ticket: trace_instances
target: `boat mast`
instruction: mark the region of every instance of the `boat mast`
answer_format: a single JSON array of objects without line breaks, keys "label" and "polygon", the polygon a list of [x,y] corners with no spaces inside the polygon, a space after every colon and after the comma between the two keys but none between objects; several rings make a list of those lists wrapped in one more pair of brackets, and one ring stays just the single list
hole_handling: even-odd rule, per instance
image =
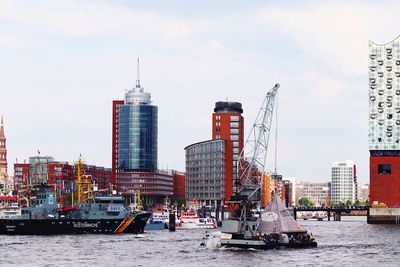
[{"label": "boat mast", "polygon": [[77,203],[80,204],[81,202],[81,157],[79,157],[77,165]]}]

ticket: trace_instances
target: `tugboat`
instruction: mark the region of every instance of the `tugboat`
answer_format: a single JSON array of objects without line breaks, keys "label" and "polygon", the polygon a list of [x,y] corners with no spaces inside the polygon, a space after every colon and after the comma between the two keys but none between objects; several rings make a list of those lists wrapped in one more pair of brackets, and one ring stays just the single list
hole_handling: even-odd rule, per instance
[{"label": "tugboat", "polygon": [[[50,186],[42,184],[36,188],[36,199],[33,205],[27,207],[21,208],[21,215],[10,218],[0,218],[0,234],[15,235],[41,235],[64,234],[101,234],[142,233],[151,214],[146,212],[136,212],[126,209],[124,205],[124,197],[115,195],[109,196],[93,196],[92,192],[85,185],[89,184],[87,181],[83,180],[80,174],[80,159],[78,162],[78,177],[77,181],[78,189],[78,202],[74,206],[74,201],[72,196],[73,206],[62,206],[56,200],[55,192],[52,191]],[[86,194],[87,198],[81,202],[81,193]]]}]

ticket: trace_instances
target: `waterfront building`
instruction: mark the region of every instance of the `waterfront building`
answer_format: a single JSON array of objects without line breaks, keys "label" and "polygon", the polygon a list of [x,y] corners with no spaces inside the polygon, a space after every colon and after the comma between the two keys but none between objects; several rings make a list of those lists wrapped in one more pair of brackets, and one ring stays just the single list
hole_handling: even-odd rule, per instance
[{"label": "waterfront building", "polygon": [[244,120],[242,116],[243,111],[241,103],[235,102],[221,101],[215,103],[214,113],[212,115],[212,139],[195,143],[190,145],[185,148],[186,162],[186,199],[204,205],[221,205],[232,196],[235,190],[234,180],[236,176],[237,161],[244,144],[243,138],[244,132]]},{"label": "waterfront building", "polygon": [[125,100],[113,100],[112,133],[112,182],[117,190],[132,201],[139,191],[146,205],[152,205],[156,203],[164,203],[164,198],[173,196],[173,176],[168,172],[162,172],[157,170],[157,154],[158,131],[158,107],[152,104],[150,93],[144,91],[140,84],[139,74],[136,82],[136,86],[125,93]]},{"label": "waterfront building", "polygon": [[296,203],[296,178],[294,177],[285,177],[287,176],[283,177],[283,180],[289,181],[291,184],[292,189],[290,193],[289,198],[290,199],[292,200],[290,205],[292,205],[292,206],[296,204],[295,201]]},{"label": "waterfront building", "polygon": [[362,202],[368,201],[369,200],[369,196],[370,190],[369,184],[365,184],[365,185],[359,187],[359,200]]},{"label": "waterfront building", "polygon": [[29,184],[29,164],[27,163],[15,163],[14,166],[14,188],[18,189],[22,186],[25,186]]},{"label": "waterfront building", "polygon": [[199,202],[204,205],[220,205],[225,198],[225,173],[231,171],[231,169],[227,170],[225,163],[226,161],[226,141],[223,139],[215,139],[196,143],[185,147],[186,167],[186,171],[185,192],[187,200]]},{"label": "waterfront building", "polygon": [[173,171],[173,175],[174,179],[173,184],[173,200],[182,202],[186,200],[185,193],[185,181],[186,177],[185,173],[176,171]]},{"label": "waterfront building", "polygon": [[1,117],[0,132],[0,188],[4,185],[6,184],[8,178],[7,165],[7,156],[6,139],[4,129],[3,116]]},{"label": "waterfront building", "polygon": [[212,115],[212,139],[224,139],[226,147],[225,150],[225,160],[224,165],[226,170],[224,182],[224,198],[228,200],[235,190],[234,179],[236,178],[238,157],[242,150],[244,145],[244,119],[241,114],[243,113],[242,104],[238,102],[219,101],[215,103],[214,113]]},{"label": "waterfront building", "polygon": [[390,207],[400,206],[400,36],[392,41],[384,44],[379,44],[369,41],[369,139],[370,161],[370,203],[383,203]]},{"label": "waterfront building", "polygon": [[278,175],[267,172],[263,174],[262,179],[262,187],[261,192],[262,196],[261,201],[261,205],[264,207],[268,206],[271,202],[274,193],[278,194],[284,204],[288,207],[293,206],[294,200],[293,198],[294,194],[294,184],[292,181],[294,177],[290,177],[284,178],[280,175]]},{"label": "waterfront building", "polygon": [[36,155],[38,156],[29,157],[29,179],[30,179],[29,183],[32,184],[49,184],[48,179],[48,164],[52,162],[54,162],[54,158],[49,156],[44,156]]},{"label": "waterfront building", "polygon": [[[59,190],[71,190],[72,188],[76,188],[77,168],[75,164],[70,164],[67,162],[63,162],[55,161],[53,157],[47,156],[35,156],[29,158],[29,163],[14,163],[14,186],[16,189],[25,188],[28,186],[42,184],[42,183],[50,185],[53,188]],[[110,189],[111,179],[111,169],[82,163],[81,166],[81,175],[89,177],[91,182],[95,185],[98,190],[106,191]]]},{"label": "waterfront building", "polygon": [[331,184],[331,204],[345,203],[349,201],[353,202],[357,200],[357,191],[356,166],[353,161],[348,160],[343,162],[336,162],[332,165],[331,172],[332,177]]},{"label": "waterfront building", "polygon": [[306,198],[310,199],[314,206],[329,206],[330,204],[330,196],[331,184],[330,182],[318,183],[309,182],[300,180],[296,185],[296,201],[303,197],[308,197]]}]

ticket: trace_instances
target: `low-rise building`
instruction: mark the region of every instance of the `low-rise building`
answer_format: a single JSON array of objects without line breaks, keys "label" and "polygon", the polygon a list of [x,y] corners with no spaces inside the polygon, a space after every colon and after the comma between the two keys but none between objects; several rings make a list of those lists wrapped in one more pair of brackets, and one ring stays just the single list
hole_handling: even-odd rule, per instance
[{"label": "low-rise building", "polygon": [[329,206],[330,204],[330,193],[331,183],[328,182],[322,183],[305,182],[300,180],[296,185],[296,194],[297,202],[301,197],[306,197],[311,200],[312,204],[316,206]]}]

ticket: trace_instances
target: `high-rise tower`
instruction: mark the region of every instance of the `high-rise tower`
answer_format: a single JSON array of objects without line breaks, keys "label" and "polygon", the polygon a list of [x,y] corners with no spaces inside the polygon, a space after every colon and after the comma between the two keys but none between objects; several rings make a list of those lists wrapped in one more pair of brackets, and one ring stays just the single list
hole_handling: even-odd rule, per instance
[{"label": "high-rise tower", "polygon": [[225,174],[225,199],[229,199],[233,193],[235,187],[233,181],[236,174],[237,162],[240,153],[243,148],[244,140],[244,120],[241,114],[243,113],[242,104],[238,102],[221,101],[215,103],[214,113],[212,115],[212,139],[223,139],[226,141],[225,162],[226,173]]},{"label": "high-rise tower", "polygon": [[113,100],[112,145],[112,184],[121,192],[126,195],[133,195],[140,191],[142,196],[150,196],[155,197],[150,201],[158,201],[160,197],[171,196],[173,188],[172,181],[172,176],[159,173],[157,169],[158,119],[158,107],[152,104],[150,93],[144,91],[140,84],[139,71],[139,59],[136,86],[125,93],[125,100]]},{"label": "high-rise tower", "polygon": [[400,206],[400,39],[398,36],[396,39],[385,44],[377,44],[371,41],[369,43],[369,139],[370,161],[370,203],[376,202],[383,203],[389,206]]},{"label": "high-rise tower", "polygon": [[115,182],[115,175],[117,172],[130,171],[140,171],[147,172],[157,170],[157,154],[158,110],[157,106],[151,104],[151,94],[144,91],[140,84],[139,73],[138,71],[136,86],[125,93],[125,100],[113,100],[113,134],[112,143],[113,147],[112,154],[113,161],[112,165],[113,173],[113,181]]},{"label": "high-rise tower", "polygon": [[6,139],[4,129],[3,116],[1,117],[0,132],[0,183],[3,185],[7,178],[7,158]]}]

